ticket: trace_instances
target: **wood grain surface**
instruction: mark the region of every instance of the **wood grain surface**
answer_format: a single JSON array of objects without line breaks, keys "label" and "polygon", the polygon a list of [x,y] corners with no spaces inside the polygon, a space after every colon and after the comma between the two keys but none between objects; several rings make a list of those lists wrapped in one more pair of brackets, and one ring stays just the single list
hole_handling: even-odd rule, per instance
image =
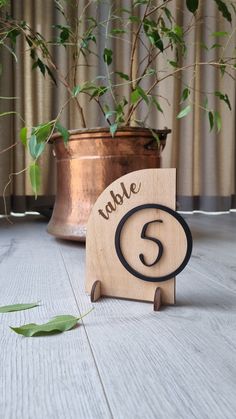
[{"label": "wood grain surface", "polygon": [[[48,321],[51,317],[61,314],[79,315],[80,313],[76,304],[67,273],[60,255],[58,243],[45,233],[45,223],[38,222],[27,225],[20,219],[19,224],[4,228],[0,232],[0,305],[27,302],[41,301],[40,306],[31,310],[13,313],[1,314],[0,343],[1,352],[0,361],[0,419],[7,419],[52,419],[111,417],[104,392],[83,325],[67,333],[45,337],[25,338],[11,331],[8,326],[17,326],[27,323],[42,323]],[[93,312],[89,321],[93,321]]]},{"label": "wood grain surface", "polygon": [[219,216],[210,216],[197,214],[185,216],[194,236],[193,255],[188,266],[177,278],[177,304],[158,312],[152,312],[152,304],[108,298],[94,304],[95,309],[78,328],[64,334],[38,338],[24,338],[13,333],[8,326],[15,326],[28,322],[43,322],[56,315],[83,313],[91,307],[90,298],[84,293],[85,250],[83,245],[55,240],[45,233],[46,224],[39,218],[20,219],[10,226],[0,218],[0,299],[1,305],[19,302],[30,302],[41,300],[41,306],[25,312],[1,314],[0,341],[0,419],[62,419],[112,418],[127,419],[177,419],[234,419],[236,408],[235,390],[236,386],[236,258],[236,213]]},{"label": "wood grain surface", "polygon": [[[119,260],[115,246],[115,238],[118,225],[123,217],[134,208],[146,204],[160,204],[175,210],[176,190],[176,169],[147,169],[133,172],[121,177],[109,185],[98,198],[94,205],[87,226],[86,251],[86,292],[90,293],[94,282],[98,280],[101,282],[101,295],[118,297],[153,302],[157,284],[161,289],[163,304],[175,304],[175,278],[171,276],[168,281],[157,282],[150,282],[141,280],[127,270]],[[174,272],[181,264],[186,254],[187,242],[182,226],[173,216],[166,212],[156,208],[147,208],[133,214],[125,223],[122,229],[119,242],[124,258],[131,268],[147,277],[160,277]],[[147,237],[157,237],[163,245],[164,250],[159,262],[150,267],[143,264],[138,256],[140,252],[147,256],[147,263],[154,261],[157,254],[157,244],[150,240],[144,240],[141,236],[142,229],[148,223]],[[161,222],[152,222],[157,219]]]}]

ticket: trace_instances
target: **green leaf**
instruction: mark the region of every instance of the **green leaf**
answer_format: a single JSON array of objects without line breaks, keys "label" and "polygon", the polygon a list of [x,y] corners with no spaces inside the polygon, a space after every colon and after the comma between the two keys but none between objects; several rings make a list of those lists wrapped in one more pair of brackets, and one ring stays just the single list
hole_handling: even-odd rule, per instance
[{"label": "green leaf", "polygon": [[119,34],[123,34],[127,32],[123,29],[115,28],[116,29],[112,29],[110,33],[113,35]]},{"label": "green leaf", "polygon": [[14,114],[19,115],[18,112],[14,111],[7,111],[9,112],[4,112],[0,113],[0,117],[5,116],[11,115]]},{"label": "green leaf", "polygon": [[53,126],[51,122],[49,122],[47,123],[38,125],[32,129],[32,134],[36,135],[37,143],[42,143],[47,141],[51,133]]},{"label": "green leaf", "polygon": [[190,89],[186,87],[183,91],[182,94],[181,98],[181,102],[179,103],[182,103],[189,97],[190,93]]},{"label": "green leaf", "polygon": [[146,75],[151,76],[156,74],[157,73],[155,69],[151,68],[148,68],[145,73]]},{"label": "green leaf", "polygon": [[148,97],[143,89],[139,86],[137,86],[135,90],[131,93],[131,103],[134,104],[141,98],[148,104],[149,102]]},{"label": "green leaf", "polygon": [[20,131],[20,139],[22,143],[26,148],[27,144],[27,127],[23,127]]},{"label": "green leaf", "polygon": [[148,3],[148,0],[138,0],[134,1],[134,7],[138,6],[139,5],[143,5]]},{"label": "green leaf", "polygon": [[110,126],[110,132],[112,136],[113,138],[117,130],[118,126],[118,125],[119,124],[115,123],[111,125]]},{"label": "green leaf", "polygon": [[40,186],[41,181],[40,176],[40,169],[37,163],[32,163],[30,167],[30,177],[31,185],[35,195],[35,198],[37,198],[38,193]]},{"label": "green leaf", "polygon": [[84,92],[83,93],[88,91],[93,90],[97,88],[97,85],[93,84],[95,83],[86,82],[81,86],[80,91],[80,92]]},{"label": "green leaf", "polygon": [[214,116],[212,112],[210,111],[208,113],[208,117],[210,126],[210,130],[211,132],[214,126]]},{"label": "green leaf", "polygon": [[66,26],[61,26],[60,39],[60,43],[63,44],[69,39],[70,33],[70,27]]},{"label": "green leaf", "polygon": [[213,32],[211,35],[211,36],[216,37],[221,37],[229,35],[229,33],[224,31],[216,31],[218,32]]},{"label": "green leaf", "polygon": [[109,65],[112,63],[112,57],[113,53],[111,49],[105,48],[103,54],[103,59],[106,64]]},{"label": "green leaf", "polygon": [[129,76],[126,74],[125,73],[116,71],[115,74],[119,75],[122,79],[124,79],[128,81],[129,80]]},{"label": "green leaf", "polygon": [[157,133],[153,130],[151,130],[152,135],[155,139],[157,143],[158,147],[160,144],[160,139]]},{"label": "green leaf", "polygon": [[149,102],[148,97],[144,90],[139,86],[137,86],[136,90],[138,91],[139,95],[146,103],[147,105]]},{"label": "green leaf", "polygon": [[214,0],[218,7],[218,9],[222,14],[225,19],[229,22],[231,23],[232,21],[231,13],[230,13],[228,8],[224,1],[220,0]]},{"label": "green leaf", "polygon": [[44,63],[38,58],[37,62],[37,66],[38,66],[40,70],[44,77],[45,75],[45,73],[46,69]]},{"label": "green leaf", "polygon": [[186,0],[186,5],[188,9],[191,13],[195,13],[197,11],[199,3],[199,0]]},{"label": "green leaf", "polygon": [[236,7],[231,1],[231,7],[233,8],[235,15],[236,13]]},{"label": "green leaf", "polygon": [[57,82],[52,71],[51,70],[46,64],[45,67],[47,71],[48,74],[54,83],[56,86],[57,84]]},{"label": "green leaf", "polygon": [[91,51],[89,49],[89,45],[90,41],[93,41],[96,45],[96,38],[94,34],[90,32],[90,33],[85,36],[82,40],[81,45],[81,52],[83,48],[84,49],[88,51],[90,53]]},{"label": "green leaf", "polygon": [[224,101],[226,103],[230,110],[232,110],[231,104],[229,98],[227,94],[223,94],[223,93],[219,91],[215,91],[215,96],[220,98],[220,100]]},{"label": "green leaf", "polygon": [[216,124],[217,130],[218,133],[221,130],[222,126],[222,122],[221,117],[219,113],[220,112],[214,111],[214,119]]},{"label": "green leaf", "polygon": [[64,331],[67,331],[74,327],[77,323],[78,322],[78,318],[70,315],[60,315],[62,316],[57,316],[52,319],[48,323],[40,325],[34,323],[28,324],[18,327],[11,327],[11,329],[17,333],[27,337],[40,336],[47,335],[55,333],[60,333]]},{"label": "green leaf", "polygon": [[0,96],[0,99],[3,100],[14,100],[19,99],[19,97],[13,96]]},{"label": "green leaf", "polygon": [[18,311],[30,309],[35,307],[39,306],[39,304],[38,302],[36,303],[18,304],[3,306],[0,307],[0,313],[5,313]]},{"label": "green leaf", "polygon": [[144,31],[152,45],[156,46],[162,53],[164,50],[164,45],[157,28],[157,23],[154,21],[147,19],[145,19],[143,25]]},{"label": "green leaf", "polygon": [[160,104],[159,103],[156,99],[156,98],[152,96],[152,101],[155,106],[156,106],[157,110],[161,112],[162,113],[163,113],[163,109],[162,109]]},{"label": "green leaf", "polygon": [[183,36],[183,28],[181,26],[177,25],[175,25],[173,30],[175,34],[179,39],[180,40]]},{"label": "green leaf", "polygon": [[191,105],[188,105],[184,108],[183,108],[177,116],[178,119],[180,119],[184,117],[190,113],[191,109]]},{"label": "green leaf", "polygon": [[135,89],[131,94],[131,103],[134,104],[138,101],[140,97],[138,89]]},{"label": "green leaf", "polygon": [[169,64],[175,68],[179,67],[178,66],[178,63],[177,62],[172,60],[168,60]]},{"label": "green leaf", "polygon": [[173,17],[170,11],[167,7],[164,7],[163,9],[166,16],[170,23],[172,23]]},{"label": "green leaf", "polygon": [[132,10],[130,9],[126,9],[128,8],[121,7],[121,8],[117,10],[120,12],[130,14],[132,13]]},{"label": "green leaf", "polygon": [[105,112],[105,117],[107,121],[111,116],[112,116],[116,114],[116,111],[107,111],[109,112]]},{"label": "green leaf", "polygon": [[14,46],[16,43],[16,38],[20,35],[20,31],[17,29],[12,29],[8,32],[7,36],[11,41],[13,44]]},{"label": "green leaf", "polygon": [[32,70],[36,69],[38,67],[38,63],[39,62],[35,61],[32,66]]},{"label": "green leaf", "polygon": [[90,100],[94,98],[95,97],[99,97],[103,95],[107,92],[108,88],[107,86],[100,86],[93,89],[95,90],[91,93]]},{"label": "green leaf", "polygon": [[64,127],[57,121],[55,125],[55,127],[59,132],[63,138],[64,144],[67,145],[70,134],[68,130]]},{"label": "green leaf", "polygon": [[140,23],[140,18],[137,16],[132,15],[132,16],[129,17],[129,21],[132,23]]},{"label": "green leaf", "polygon": [[128,102],[127,102],[126,98],[124,98],[116,105],[115,110],[115,123],[117,123],[119,125],[124,122],[124,109]]},{"label": "green leaf", "polygon": [[61,333],[67,331],[73,328],[77,323],[80,320],[85,316],[90,313],[93,309],[90,310],[90,311],[80,317],[76,317],[71,315],[60,315],[55,317],[47,323],[39,325],[34,323],[23,325],[19,327],[9,327],[17,333],[27,337],[39,336],[52,335],[50,334]]},{"label": "green leaf", "polygon": [[220,65],[221,63],[220,67],[220,71],[222,76],[223,77],[225,73],[226,66],[223,60],[220,60]]},{"label": "green leaf", "polygon": [[208,47],[205,43],[201,42],[200,45],[201,48],[206,50],[207,51],[210,49]]},{"label": "green leaf", "polygon": [[210,48],[211,49],[222,48],[222,45],[218,43],[214,43]]},{"label": "green leaf", "polygon": [[8,4],[9,2],[9,0],[0,0],[0,7],[2,7]]},{"label": "green leaf", "polygon": [[76,97],[81,91],[81,85],[76,85],[78,86],[75,86],[72,90],[73,97]]},{"label": "green leaf", "polygon": [[44,151],[45,147],[45,143],[43,142],[39,143],[37,142],[37,138],[35,134],[32,134],[29,140],[29,150],[32,157],[32,158],[36,160],[42,153]]}]

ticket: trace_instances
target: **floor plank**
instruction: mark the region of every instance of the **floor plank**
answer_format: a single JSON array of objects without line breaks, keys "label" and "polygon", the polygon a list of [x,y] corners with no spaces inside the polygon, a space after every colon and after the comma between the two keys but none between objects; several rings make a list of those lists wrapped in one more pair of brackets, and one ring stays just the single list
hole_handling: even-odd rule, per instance
[{"label": "floor plank", "polygon": [[19,337],[9,330],[8,326],[34,321],[42,322],[57,314],[84,312],[91,307],[90,299],[84,292],[85,247],[81,244],[56,240],[45,233],[45,221],[33,218],[18,220],[12,227],[0,219],[0,304],[14,303],[16,297],[27,301],[42,300],[42,306],[29,311],[1,315],[0,342],[2,353],[0,360],[0,412],[5,412],[3,419],[54,418],[85,419],[89,418],[146,419],[163,418],[231,419],[235,417],[236,401],[234,395],[236,384],[236,325],[235,258],[236,242],[235,238],[236,214],[212,217],[198,214],[185,216],[194,236],[193,255],[188,266],[177,278],[177,306],[164,308],[161,312],[153,313],[151,304],[114,299],[103,299],[94,304],[95,310],[84,319],[83,326],[61,335],[44,338],[28,339]]},{"label": "floor plank", "polygon": [[187,216],[186,218],[189,223],[194,239],[194,250],[191,262],[192,269],[205,275],[212,281],[216,282],[220,285],[228,288],[235,293],[236,289],[236,213],[234,212],[228,214],[212,216],[208,215],[195,214],[194,216]]},{"label": "floor plank", "polygon": [[5,233],[0,235],[0,305],[11,304],[17,302],[29,302],[41,300],[41,306],[31,310],[14,313],[1,314],[0,343],[1,352],[0,363],[0,419],[40,419],[45,418],[60,419],[95,418],[99,417],[110,418],[111,414],[106,399],[103,388],[83,326],[63,334],[46,337],[27,338],[17,335],[9,329],[9,325],[15,326],[32,322],[42,323],[59,314],[69,314],[78,315],[78,310],[58,248],[56,241],[45,233],[45,223],[30,223],[31,228],[24,223],[18,222]]},{"label": "floor plank", "polygon": [[[223,287],[211,277],[211,270],[208,276],[195,270],[194,262],[195,248],[188,268],[177,278],[177,306],[164,309],[161,313],[153,313],[150,304],[111,299],[104,299],[95,304],[95,312],[96,322],[91,324],[91,318],[86,324],[86,329],[104,386],[114,417],[119,418],[200,418],[228,419],[234,418],[236,403],[232,390],[236,385],[236,296],[227,286]],[[85,308],[89,305],[89,299],[84,294],[84,249],[77,245],[69,246],[61,243],[61,250],[75,293],[79,305]],[[221,263],[219,259],[216,269],[220,271]]]}]

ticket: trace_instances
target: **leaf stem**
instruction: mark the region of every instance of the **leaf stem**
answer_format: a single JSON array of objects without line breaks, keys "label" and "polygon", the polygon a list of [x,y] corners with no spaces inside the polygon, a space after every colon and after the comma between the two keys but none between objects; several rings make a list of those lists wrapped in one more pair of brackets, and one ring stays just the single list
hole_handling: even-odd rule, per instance
[{"label": "leaf stem", "polygon": [[94,308],[93,306],[89,311],[77,318],[78,321],[85,317],[86,316],[95,309]]}]

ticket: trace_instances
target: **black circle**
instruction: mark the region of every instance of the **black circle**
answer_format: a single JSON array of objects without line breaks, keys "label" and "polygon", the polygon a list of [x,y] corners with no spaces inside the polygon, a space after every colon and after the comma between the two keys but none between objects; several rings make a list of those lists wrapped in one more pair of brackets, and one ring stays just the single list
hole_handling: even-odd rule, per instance
[{"label": "black circle", "polygon": [[[180,273],[184,268],[187,264],[190,258],[192,250],[192,236],[189,228],[187,224],[180,214],[170,208],[160,204],[143,204],[132,209],[125,214],[120,221],[117,227],[115,235],[115,247],[117,255],[120,261],[125,268],[129,272],[136,277],[145,281],[154,282],[160,282],[168,280],[174,277]],[[125,258],[122,252],[120,244],[120,238],[122,229],[125,223],[130,216],[139,211],[147,208],[154,208],[159,209],[168,213],[174,217],[181,225],[185,233],[187,241],[187,247],[186,254],[183,261],[178,268],[174,271],[168,274],[158,277],[149,277],[137,271],[129,265]]]}]

